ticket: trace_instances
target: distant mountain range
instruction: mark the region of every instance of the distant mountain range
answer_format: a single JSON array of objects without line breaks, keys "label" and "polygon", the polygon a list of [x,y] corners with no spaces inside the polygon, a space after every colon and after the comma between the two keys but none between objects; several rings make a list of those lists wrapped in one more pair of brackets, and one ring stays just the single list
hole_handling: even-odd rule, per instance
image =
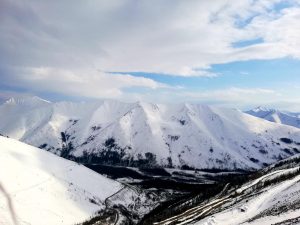
[{"label": "distant mountain range", "polygon": [[211,106],[185,103],[181,104],[154,104],[142,102],[130,103],[109,100],[85,103],[63,102],[52,103],[37,97],[29,97],[25,98],[12,98],[0,106],[0,133],[51,152],[66,158],[85,163],[95,163],[125,166],[148,167],[160,166],[165,167],[210,169],[214,168],[231,170],[240,169],[253,169],[260,168],[284,158],[291,156],[300,152],[300,130],[294,127],[273,123],[250,115],[235,109],[220,108]]},{"label": "distant mountain range", "polygon": [[270,109],[262,107],[258,107],[256,108],[245,112],[247,113],[254,116],[273,122],[280,124],[283,124],[300,128],[300,113],[295,113],[283,111],[276,110],[274,109]]}]

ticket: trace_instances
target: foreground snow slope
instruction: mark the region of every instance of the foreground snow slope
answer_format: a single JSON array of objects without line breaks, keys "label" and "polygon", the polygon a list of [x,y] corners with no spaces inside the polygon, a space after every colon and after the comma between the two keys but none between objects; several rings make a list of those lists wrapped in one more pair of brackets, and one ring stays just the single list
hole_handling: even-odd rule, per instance
[{"label": "foreground snow slope", "polygon": [[[31,146],[9,138],[0,137],[0,182],[10,197],[12,201],[18,224],[39,224],[74,224],[82,221],[90,217],[97,211],[105,207],[104,202],[105,199],[122,188],[120,184],[104,177],[82,166]],[[0,194],[0,224],[6,225],[13,224],[12,218],[4,195],[1,191]]]},{"label": "foreground snow slope", "polygon": [[[260,168],[265,165],[290,156],[300,152],[300,130],[292,127],[273,123],[246,114],[234,109],[221,108],[195,104],[154,104],[138,102],[134,103],[124,103],[116,101],[101,101],[86,103],[79,103],[65,102],[51,103],[36,97],[31,98],[11,99],[0,106],[0,133],[55,153],[64,157],[75,157],[83,162],[102,163],[110,163],[115,165],[138,166],[144,163],[180,167],[185,165],[200,168],[241,169]],[[288,138],[288,141],[281,141],[280,138]]]},{"label": "foreground snow slope", "polygon": [[[192,224],[197,225],[239,225],[244,224],[263,225],[267,224],[288,225],[300,224],[300,200],[299,196],[300,190],[300,158],[294,157],[280,162],[257,172],[248,177],[249,180],[237,186],[229,183],[225,185],[223,190],[213,197],[204,200],[184,211],[179,211],[178,214],[163,220],[153,223],[156,225],[188,225]],[[184,205],[187,204],[194,199],[180,204]]]},{"label": "foreground snow slope", "polygon": [[[299,196],[300,190],[300,182],[299,161],[298,166],[294,168],[271,171],[262,177],[247,184],[236,191],[240,192],[244,191],[243,195],[239,196],[228,201],[225,201],[226,197],[222,199],[222,203],[218,210],[220,211],[194,224],[197,225],[238,225],[242,224],[261,225],[267,224],[288,225],[300,224],[300,200]],[[262,187],[259,185],[267,182],[271,183],[275,178],[280,179],[273,184]],[[291,173],[297,174],[298,175],[289,177]]]},{"label": "foreground snow slope", "polygon": [[246,112],[247,113],[254,116],[273,122],[280,124],[283,124],[300,128],[300,113],[283,112],[278,110],[265,108],[263,107],[258,107],[256,108]]}]

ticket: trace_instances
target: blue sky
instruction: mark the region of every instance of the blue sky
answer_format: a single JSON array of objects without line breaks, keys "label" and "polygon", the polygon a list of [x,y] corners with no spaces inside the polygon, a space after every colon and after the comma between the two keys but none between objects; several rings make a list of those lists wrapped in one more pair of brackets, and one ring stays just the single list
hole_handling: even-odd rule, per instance
[{"label": "blue sky", "polygon": [[250,88],[254,88],[258,87],[263,88],[276,88],[278,89],[288,85],[300,83],[300,61],[292,58],[278,58],[280,59],[266,60],[258,60],[240,61],[229,63],[212,65],[212,67],[209,71],[219,75],[215,77],[181,77],[167,76],[162,74],[158,74],[138,72],[129,73],[137,77],[146,77],[162,83],[174,86],[182,86],[191,90],[210,90],[233,87]]},{"label": "blue sky", "polygon": [[300,18],[300,2],[296,0],[275,0],[189,1],[171,0],[159,1],[154,4],[146,0],[136,1],[132,0],[120,1],[79,1],[71,5],[67,0],[42,2],[32,1],[21,2],[16,0],[3,0],[0,11],[0,99],[4,100],[12,96],[35,95],[54,101],[66,100],[75,101],[111,98],[126,101],[177,102],[189,101],[245,109],[260,105],[295,111],[300,111],[300,30],[298,25]]},{"label": "blue sky", "polygon": [[[239,61],[230,63],[213,65],[209,71],[215,74],[219,74],[215,77],[176,77],[159,74],[136,72],[132,72],[131,74],[137,77],[146,77],[154,80],[158,82],[167,84],[174,87],[182,87],[183,90],[188,90],[195,93],[208,92],[236,89],[235,88],[243,90],[264,90],[267,92],[261,94],[268,95],[269,100],[261,102],[256,101],[260,99],[253,99],[249,102],[245,102],[241,107],[243,109],[247,109],[261,104],[266,106],[284,109],[289,108],[294,111],[298,109],[297,100],[293,101],[295,99],[299,96],[300,88],[300,77],[299,73],[300,69],[300,64],[299,60],[288,57],[269,60],[257,60]],[[220,102],[213,98],[211,99],[204,99],[203,102],[211,104],[216,103],[220,104]],[[257,95],[255,94],[254,98],[260,98],[261,93],[258,91]],[[186,100],[197,102],[197,98],[190,98]],[[139,92],[148,92],[148,89],[140,89]],[[133,92],[138,91],[134,87],[132,91]],[[285,104],[282,99],[288,100]],[[178,96],[174,99],[178,100]],[[183,97],[181,101],[185,101]],[[234,107],[234,105],[228,104]],[[294,104],[291,106],[288,104]]]}]

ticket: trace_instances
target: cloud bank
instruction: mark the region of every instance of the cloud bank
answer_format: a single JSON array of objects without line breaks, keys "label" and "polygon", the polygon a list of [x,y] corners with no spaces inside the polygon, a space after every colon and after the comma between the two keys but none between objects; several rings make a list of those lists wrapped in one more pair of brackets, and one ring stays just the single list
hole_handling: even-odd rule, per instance
[{"label": "cloud bank", "polygon": [[[90,97],[118,97],[127,95],[126,88],[167,89],[171,86],[144,77],[130,76],[131,72],[155,73],[178,77],[216,77],[221,75],[210,71],[211,65],[247,60],[274,59],[284,57],[290,57],[300,59],[300,1],[296,0],[226,0],[204,1],[192,0],[188,1],[174,0],[138,0],[112,0],[108,1],[80,0],[75,2],[67,0],[55,1],[44,1],[30,0],[26,1],[12,0],[2,0],[0,4],[0,73],[2,85],[22,87],[35,91],[45,90],[68,95],[80,95]],[[238,45],[243,42],[251,43],[252,40],[260,40],[247,45]]]}]

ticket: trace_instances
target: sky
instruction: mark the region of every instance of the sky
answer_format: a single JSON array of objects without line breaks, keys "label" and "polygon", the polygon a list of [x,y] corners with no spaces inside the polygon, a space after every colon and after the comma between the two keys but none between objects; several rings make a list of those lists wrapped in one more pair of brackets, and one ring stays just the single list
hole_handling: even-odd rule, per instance
[{"label": "sky", "polygon": [[1,0],[0,5],[0,101],[12,97],[36,95],[51,101],[69,100],[74,101],[87,101],[97,99],[117,99],[123,101],[143,101],[163,103],[193,102],[245,109],[259,106],[263,106],[293,111],[300,111],[300,0],[176,0],[80,0],[76,1],[66,0],[53,1],[35,0]]}]

